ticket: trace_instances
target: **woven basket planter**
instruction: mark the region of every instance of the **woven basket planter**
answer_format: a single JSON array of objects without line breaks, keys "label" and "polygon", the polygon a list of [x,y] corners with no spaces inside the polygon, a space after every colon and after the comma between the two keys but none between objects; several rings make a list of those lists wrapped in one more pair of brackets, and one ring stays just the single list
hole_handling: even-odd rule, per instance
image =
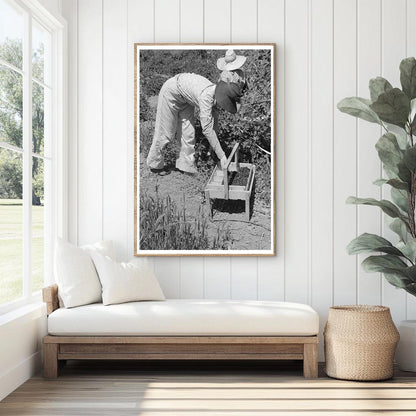
[{"label": "woven basket planter", "polygon": [[327,375],[334,378],[349,380],[384,380],[393,377],[393,361],[395,349],[399,339],[399,334],[392,320],[389,307],[379,306],[357,305],[355,306],[339,306],[330,308],[328,320],[324,332],[325,348],[326,370]]}]

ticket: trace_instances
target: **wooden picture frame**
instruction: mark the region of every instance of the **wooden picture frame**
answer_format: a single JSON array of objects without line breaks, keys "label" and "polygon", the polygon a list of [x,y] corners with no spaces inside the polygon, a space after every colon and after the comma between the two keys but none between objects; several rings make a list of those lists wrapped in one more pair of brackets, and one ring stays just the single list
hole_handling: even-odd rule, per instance
[{"label": "wooden picture frame", "polygon": [[[275,44],[149,44],[135,43],[134,49],[134,256],[274,256],[276,244],[276,202],[275,179],[276,166],[275,121]],[[241,108],[235,115],[221,108],[217,87],[219,81],[227,94],[243,95],[241,99],[231,96],[232,103],[241,102]],[[224,162],[219,162],[221,152],[215,145],[210,128],[212,124],[225,158]],[[233,58],[245,61],[237,72],[229,65]],[[211,118],[207,116],[207,101],[212,107]],[[187,160],[183,171],[180,160]],[[219,110],[220,114],[218,122],[214,115]],[[168,115],[175,112],[174,120]],[[192,177],[186,169],[192,170]]]}]

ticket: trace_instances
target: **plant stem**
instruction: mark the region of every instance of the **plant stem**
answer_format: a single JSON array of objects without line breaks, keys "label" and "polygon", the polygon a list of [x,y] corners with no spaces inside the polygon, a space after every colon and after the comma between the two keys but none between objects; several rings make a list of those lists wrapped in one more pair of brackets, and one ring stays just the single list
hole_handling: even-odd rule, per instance
[{"label": "plant stem", "polygon": [[[416,189],[416,171],[412,171],[411,174],[411,183],[409,199],[409,213],[411,233],[413,238],[416,238],[416,232],[415,211]],[[410,141],[412,148],[413,146],[413,133],[411,124],[409,122],[409,129]]]}]

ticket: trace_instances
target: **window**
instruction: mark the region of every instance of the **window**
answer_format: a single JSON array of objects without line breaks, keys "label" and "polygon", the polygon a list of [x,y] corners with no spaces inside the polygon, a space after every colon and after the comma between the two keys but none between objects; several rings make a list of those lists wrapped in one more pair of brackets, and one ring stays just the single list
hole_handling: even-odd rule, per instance
[{"label": "window", "polygon": [[29,0],[0,0],[0,312],[4,311],[33,299],[33,295],[39,292],[46,282],[52,282],[52,242],[64,228],[62,222],[63,214],[57,210],[63,203],[57,197],[63,194],[62,170],[63,126],[63,52],[62,48],[65,25],[49,15]]}]

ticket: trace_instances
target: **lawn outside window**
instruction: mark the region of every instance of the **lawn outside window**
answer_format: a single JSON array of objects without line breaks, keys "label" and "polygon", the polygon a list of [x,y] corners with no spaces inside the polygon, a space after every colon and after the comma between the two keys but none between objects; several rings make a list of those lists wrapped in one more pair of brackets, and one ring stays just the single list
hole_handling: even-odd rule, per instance
[{"label": "lawn outside window", "polygon": [[66,193],[64,153],[65,137],[64,129],[65,99],[65,50],[66,23],[50,14],[34,0],[0,0],[0,315],[39,298],[41,288],[47,283],[53,282],[52,263],[53,256],[52,249],[55,238],[66,234],[66,216],[64,210],[65,202],[63,197]]}]

